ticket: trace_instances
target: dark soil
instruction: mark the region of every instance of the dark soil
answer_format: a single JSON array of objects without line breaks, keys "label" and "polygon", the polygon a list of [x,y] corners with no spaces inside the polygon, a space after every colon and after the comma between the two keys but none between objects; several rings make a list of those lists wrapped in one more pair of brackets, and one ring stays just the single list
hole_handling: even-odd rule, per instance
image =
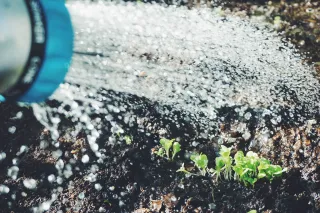
[{"label": "dark soil", "polygon": [[[97,212],[103,207],[106,212],[151,212],[150,202],[162,202],[161,211],[172,212],[247,212],[255,208],[259,212],[315,212],[320,211],[320,204],[319,195],[320,191],[319,176],[319,145],[320,131],[319,126],[312,125],[311,130],[304,135],[309,142],[310,149],[301,144],[302,150],[309,150],[312,154],[307,158],[303,158],[303,152],[297,157],[292,150],[287,157],[286,152],[297,143],[297,136],[291,140],[284,140],[291,135],[284,133],[283,137],[278,137],[276,131],[267,144],[260,147],[259,153],[269,158],[272,162],[291,168],[287,174],[271,183],[260,181],[253,187],[247,187],[236,181],[221,181],[215,184],[210,177],[200,177],[192,176],[188,178],[176,171],[184,161],[187,167],[193,167],[192,163],[184,155],[193,151],[201,152],[207,154],[209,159],[209,166],[213,167],[215,157],[219,147],[216,138],[209,140],[203,138],[199,133],[204,132],[203,125],[197,124],[197,118],[192,117],[189,113],[172,109],[168,106],[163,106],[135,96],[108,91],[107,96],[112,100],[112,104],[125,106],[135,117],[132,122],[126,123],[121,119],[117,119],[117,123],[122,126],[126,135],[132,136],[134,142],[129,145],[125,143],[122,136],[112,135],[109,131],[111,127],[110,123],[104,121],[102,130],[105,132],[99,140],[99,146],[105,149],[106,158],[103,164],[93,162],[96,158],[90,149],[86,150],[85,132],[72,139],[68,133],[72,125],[67,121],[62,129],[65,133],[60,139],[61,144],[60,148],[63,152],[62,160],[66,163],[76,156],[81,157],[83,151],[90,155],[90,163],[85,165],[78,159],[72,164],[73,168],[79,167],[69,179],[73,185],[64,180],[62,191],[48,212]],[[0,202],[1,208],[0,212],[28,212],[29,208],[35,206],[51,197],[51,190],[57,188],[57,184],[50,184],[47,180],[48,175],[57,173],[54,165],[57,159],[53,157],[52,152],[57,149],[51,146],[45,149],[38,148],[40,141],[49,140],[49,135],[38,123],[30,110],[2,104],[1,109],[2,128],[1,135],[2,141],[0,149],[7,153],[7,158],[1,162],[1,182],[10,188],[10,194],[16,194],[16,198],[2,195]],[[182,146],[182,151],[172,163],[153,154],[152,149],[158,145],[160,129],[165,129],[166,133],[161,136],[179,140]],[[215,129],[210,130],[218,136],[226,135],[237,138],[232,145],[237,149],[248,150],[250,143],[241,138],[241,133],[233,133],[233,126],[238,124],[235,116],[231,116]],[[28,153],[19,158],[19,178],[15,181],[6,177],[6,173],[22,144],[30,147]],[[84,177],[92,165],[99,165],[96,183],[100,183],[103,188],[100,192],[94,188],[94,183],[89,183]],[[26,190],[21,182],[26,178],[33,178],[39,180],[37,190]],[[259,121],[252,119],[250,130],[254,138],[260,133],[256,128]],[[24,118],[19,120],[11,120],[19,110],[24,110]],[[16,126],[18,131],[12,135],[6,130],[12,125]],[[307,128],[300,125],[300,135]],[[78,197],[81,192],[85,193],[84,200]],[[123,116],[124,113],[114,113],[114,117]],[[282,126],[287,130],[298,127]],[[117,139],[117,143],[107,143],[113,139]],[[307,175],[307,168],[314,168]],[[193,141],[199,142],[197,146],[192,145]],[[21,196],[22,192],[28,193],[26,197]],[[164,117],[164,110],[170,111]],[[297,167],[290,163],[296,161]]]}]

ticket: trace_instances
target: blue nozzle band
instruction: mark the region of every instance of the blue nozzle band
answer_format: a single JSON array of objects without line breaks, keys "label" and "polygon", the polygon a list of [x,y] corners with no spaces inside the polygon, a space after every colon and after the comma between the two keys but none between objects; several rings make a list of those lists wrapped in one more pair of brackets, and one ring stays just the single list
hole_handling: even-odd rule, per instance
[{"label": "blue nozzle band", "polygon": [[73,31],[70,16],[64,3],[64,0],[39,0],[44,11],[47,27],[47,41],[46,45],[44,62],[36,79],[28,91],[16,101],[23,102],[41,102],[47,99],[58,87],[64,79],[69,67],[73,51]]}]

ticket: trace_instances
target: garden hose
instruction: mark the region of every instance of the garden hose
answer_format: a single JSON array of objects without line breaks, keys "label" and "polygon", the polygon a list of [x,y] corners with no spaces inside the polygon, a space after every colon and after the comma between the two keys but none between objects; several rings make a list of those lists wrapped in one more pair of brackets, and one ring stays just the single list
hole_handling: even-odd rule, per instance
[{"label": "garden hose", "polygon": [[1,0],[0,5],[0,26],[2,30],[0,37],[0,101],[23,102],[27,103],[36,102],[41,102],[47,99],[58,87],[64,79],[69,67],[73,51],[73,31],[70,16],[65,6],[65,0]]}]

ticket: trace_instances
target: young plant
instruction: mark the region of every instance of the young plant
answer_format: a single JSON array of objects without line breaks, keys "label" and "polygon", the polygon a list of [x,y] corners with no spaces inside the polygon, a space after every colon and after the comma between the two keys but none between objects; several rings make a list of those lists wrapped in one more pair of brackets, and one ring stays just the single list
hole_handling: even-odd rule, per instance
[{"label": "young plant", "polygon": [[246,186],[249,184],[254,185],[258,179],[257,176],[257,168],[259,165],[259,158],[257,154],[251,151],[249,151],[245,157],[242,151],[238,151],[235,156],[235,166],[233,166],[233,169],[235,173],[235,178],[238,179],[243,182]]},{"label": "young plant", "polygon": [[155,151],[156,154],[161,157],[165,157],[165,149],[163,148],[161,148],[157,151]]},{"label": "young plant", "polygon": [[230,158],[231,148],[228,148],[222,145],[220,150],[219,153],[220,156],[215,159],[215,163],[216,163],[215,169],[210,169],[210,171],[212,174],[216,176],[216,180],[217,182],[220,177],[221,179],[221,174],[223,174],[224,178],[228,180],[231,178],[232,174],[232,164],[233,160],[231,156]]},{"label": "young plant", "polygon": [[221,150],[219,152],[221,161],[223,162],[224,166],[222,169],[223,169],[224,178],[228,180],[231,178],[232,172],[232,163],[233,161],[231,156],[230,158],[231,148],[228,148],[222,145],[221,148]]},{"label": "young plant", "polygon": [[176,172],[181,172],[185,173],[185,174],[187,177],[192,175],[193,174],[186,170],[186,169],[184,165],[184,162],[182,165]]},{"label": "young plant", "polygon": [[259,162],[260,163],[258,167],[258,177],[259,179],[263,178],[267,178],[270,182],[276,177],[277,177],[281,176],[284,171],[286,171],[286,169],[282,169],[279,165],[272,165],[269,160],[262,158],[261,158]]},{"label": "young plant", "polygon": [[196,154],[191,155],[190,159],[194,162],[196,167],[200,170],[201,175],[205,176],[206,174],[208,162],[208,159],[206,155],[204,154],[200,154],[196,153]]},{"label": "young plant", "polygon": [[161,145],[164,149],[166,153],[168,159],[170,159],[170,148],[172,147],[174,140],[174,139],[169,140],[169,139],[162,138],[161,140],[160,138],[160,143]]},{"label": "young plant", "polygon": [[[176,139],[171,139],[171,140],[163,138],[159,140],[162,147],[157,151],[155,153],[160,156],[163,157],[165,157],[165,154],[168,159],[173,160],[177,153],[181,151],[181,146],[178,142],[174,142],[175,140]],[[172,155],[170,155],[170,150],[172,153]]]},{"label": "young plant", "polygon": [[284,171],[286,171],[286,169],[282,169],[279,165],[272,165],[269,160],[268,160],[264,158],[259,158],[257,154],[251,151],[249,151],[245,157],[242,151],[238,151],[235,156],[235,166],[233,166],[233,169],[235,173],[235,179],[239,179],[240,181],[244,182],[245,185],[251,184],[253,186],[260,179],[265,178],[269,180],[270,182],[276,177],[277,177],[281,176]]},{"label": "young plant", "polygon": [[124,139],[127,145],[131,145],[132,143],[132,137],[127,135],[123,137],[125,138]]},{"label": "young plant", "polygon": [[174,142],[173,145],[173,149],[172,160],[173,160],[176,154],[181,151],[181,146],[178,142]]}]

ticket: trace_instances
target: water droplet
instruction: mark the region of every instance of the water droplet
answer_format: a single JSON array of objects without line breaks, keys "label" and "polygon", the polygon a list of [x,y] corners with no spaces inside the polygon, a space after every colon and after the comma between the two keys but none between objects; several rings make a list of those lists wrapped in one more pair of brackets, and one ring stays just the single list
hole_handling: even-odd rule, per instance
[{"label": "water droplet", "polygon": [[0,194],[8,194],[10,191],[9,187],[8,187],[5,185],[0,185]]},{"label": "water droplet", "polygon": [[88,155],[84,155],[81,160],[82,162],[86,164],[87,163],[88,163],[90,159]]},{"label": "water droplet", "polygon": [[102,213],[107,211],[106,210],[106,209],[102,207],[100,207],[98,211]]},{"label": "water droplet", "polygon": [[48,176],[48,181],[52,183],[53,182],[57,179],[56,178],[54,174],[52,174]]},{"label": "water droplet", "polygon": [[24,186],[28,189],[35,189],[37,186],[37,181],[33,179],[27,179],[23,180],[23,182]]},{"label": "water droplet", "polygon": [[41,203],[39,207],[39,210],[40,212],[47,211],[50,209],[51,205],[51,201],[46,201],[42,203]]},{"label": "water droplet", "polygon": [[22,154],[23,154],[23,153],[28,151],[28,147],[24,145],[23,144],[20,148],[19,152],[16,154],[18,156]]},{"label": "water droplet", "polygon": [[63,154],[61,150],[59,149],[57,150],[52,152],[52,156],[57,159],[59,159],[62,155]]},{"label": "water droplet", "polygon": [[7,172],[8,176],[15,180],[16,180],[18,175],[19,169],[17,166],[13,166],[9,168]]},{"label": "water droplet", "polygon": [[23,113],[21,111],[17,113],[16,116],[17,119],[21,119],[23,117]]},{"label": "water droplet", "polygon": [[9,133],[14,134],[16,132],[16,128],[17,127],[13,126],[9,128],[8,131]]},{"label": "water droplet", "polygon": [[82,200],[83,199],[85,198],[85,194],[86,193],[82,192],[78,195],[78,198]]},{"label": "water droplet", "polygon": [[61,159],[60,159],[56,162],[55,166],[58,170],[62,170],[64,167],[64,161]]},{"label": "water droplet", "polygon": [[0,161],[4,160],[6,157],[6,153],[2,152],[1,154],[0,152]]},{"label": "water droplet", "polygon": [[101,184],[98,183],[97,182],[94,186],[97,191],[100,191],[102,188]]},{"label": "water droplet", "polygon": [[248,112],[247,113],[246,112],[244,116],[246,120],[250,120],[251,116],[251,114],[252,113]]}]

